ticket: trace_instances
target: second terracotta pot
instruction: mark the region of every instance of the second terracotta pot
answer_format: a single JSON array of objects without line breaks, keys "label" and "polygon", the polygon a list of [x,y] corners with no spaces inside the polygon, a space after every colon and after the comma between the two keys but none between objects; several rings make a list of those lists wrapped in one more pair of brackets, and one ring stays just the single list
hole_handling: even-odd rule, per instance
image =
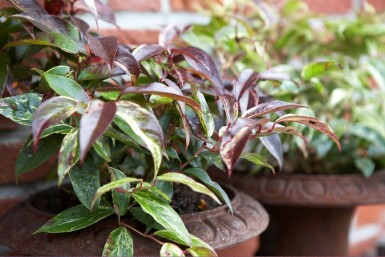
[{"label": "second terracotta pot", "polygon": [[385,172],[378,172],[368,179],[360,175],[262,175],[254,176],[236,173],[229,179],[217,172],[212,172],[214,178],[229,183],[260,201],[268,211],[270,218],[270,224],[267,230],[261,236],[261,247],[258,254],[263,255],[348,255],[348,238],[350,225],[356,206],[361,205],[385,203]]}]

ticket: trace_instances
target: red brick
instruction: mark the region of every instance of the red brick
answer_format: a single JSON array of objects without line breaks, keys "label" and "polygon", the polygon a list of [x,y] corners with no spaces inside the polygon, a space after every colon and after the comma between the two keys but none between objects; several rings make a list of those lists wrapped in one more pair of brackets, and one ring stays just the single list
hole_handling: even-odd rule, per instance
[{"label": "red brick", "polygon": [[352,0],[304,0],[308,5],[310,10],[317,13],[330,14],[339,14],[348,12],[352,10]]},{"label": "red brick", "polygon": [[155,11],[159,11],[161,6],[160,0],[109,0],[108,2],[112,9],[119,11],[128,11],[126,10],[133,11],[142,11],[140,12],[146,11],[150,11],[154,12]]},{"label": "red brick", "polygon": [[377,10],[382,11],[380,10],[385,10],[385,0],[367,0],[368,3],[374,6]]},{"label": "red brick", "polygon": [[[177,11],[194,11],[198,8],[196,7],[203,7],[203,8],[207,5],[205,0],[170,0],[170,5],[172,10]],[[215,0],[216,2],[220,2],[220,0]]]},{"label": "red brick", "polygon": [[371,206],[362,206],[358,207],[355,214],[357,219],[357,226],[361,226],[371,224],[385,224],[385,220],[384,216],[385,212],[385,205],[373,205]]},{"label": "red brick", "polygon": [[13,207],[22,200],[18,198],[14,198],[12,199],[0,199],[0,218],[9,210]]},{"label": "red brick", "polygon": [[104,30],[100,30],[99,33],[105,36],[113,36],[117,37],[120,43],[131,45],[139,45],[145,43],[157,43],[158,39],[159,31],[155,30],[120,30],[110,29],[106,29]]}]

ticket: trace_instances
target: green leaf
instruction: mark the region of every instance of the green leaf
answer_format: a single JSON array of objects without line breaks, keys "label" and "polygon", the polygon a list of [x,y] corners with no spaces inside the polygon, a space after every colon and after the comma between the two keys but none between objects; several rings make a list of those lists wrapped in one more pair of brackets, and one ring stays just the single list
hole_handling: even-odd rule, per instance
[{"label": "green leaf", "polygon": [[206,243],[202,240],[195,236],[191,235],[192,241],[192,247],[191,247],[185,250],[193,257],[206,256],[211,256],[209,257],[216,256],[214,257],[218,256],[216,252]]},{"label": "green leaf", "polygon": [[207,103],[205,98],[203,94],[197,90],[196,101],[200,104],[201,108],[201,112],[196,112],[201,122],[204,132],[209,139],[212,135],[214,131],[215,127],[214,121]]},{"label": "green leaf", "polygon": [[232,213],[234,211],[233,210],[231,202],[227,194],[226,193],[219,184],[211,180],[211,179],[207,173],[207,172],[199,168],[190,168],[185,170],[182,172],[191,177],[193,177],[200,180],[217,195],[220,199],[226,203],[229,208]]},{"label": "green leaf", "polygon": [[134,193],[132,195],[146,213],[150,214],[158,223],[168,230],[174,231],[179,238],[183,243],[187,245],[191,245],[191,239],[185,226],[181,218],[170,205],[166,203],[161,199],[152,193],[148,191],[141,190]]},{"label": "green leaf", "polygon": [[241,154],[240,158],[247,160],[257,165],[263,166],[268,168],[273,172],[271,173],[275,173],[275,169],[261,156],[255,153],[246,153],[246,152]]},{"label": "green leaf", "polygon": [[48,70],[47,73],[55,75],[63,76],[67,76],[71,71],[71,68],[68,66],[62,65],[58,65],[60,66],[56,66]]},{"label": "green leaf", "polygon": [[134,182],[138,182],[143,180],[140,179],[128,177],[127,177],[125,178],[120,179],[113,181],[112,181],[104,185],[98,189],[95,195],[91,206],[104,194],[112,190],[117,188],[122,187],[127,184]]},{"label": "green leaf", "polygon": [[109,143],[108,144],[108,139],[104,137],[100,137],[98,140],[97,139],[93,145],[93,148],[97,153],[100,156],[107,162],[111,162],[111,153]]},{"label": "green leaf", "polygon": [[123,227],[119,227],[111,232],[108,237],[104,246],[102,256],[134,256],[134,250],[133,239],[130,233],[127,229]]},{"label": "green leaf", "polygon": [[0,98],[0,114],[20,124],[25,125],[31,125],[32,123],[33,116],[37,108],[40,104],[42,100],[42,96],[40,94],[32,93],[27,93],[21,95],[5,98]]},{"label": "green leaf", "polygon": [[113,208],[106,206],[99,205],[97,209],[92,212],[83,205],[77,205],[66,210],[57,215],[36,231],[35,233],[39,233],[43,232],[50,233],[64,233],[76,231],[87,227],[109,216],[114,213]]},{"label": "green leaf", "polygon": [[[112,195],[114,207],[118,209],[119,215],[122,216],[127,212],[129,204],[130,204],[130,195],[126,193],[122,192],[120,192],[116,189],[112,189]],[[127,178],[127,177],[124,173],[119,170],[114,168],[110,168],[111,178],[112,181],[116,181],[120,179]],[[124,190],[129,190],[130,188],[130,184],[128,183],[118,188],[120,188]]]},{"label": "green leaf", "polygon": [[41,139],[49,136],[55,134],[68,134],[73,128],[72,126],[65,124],[57,124],[52,126],[51,126],[43,131],[40,137]]},{"label": "green leaf", "polygon": [[61,143],[62,137],[58,135],[54,135],[49,138],[44,139],[39,142],[36,154],[33,150],[33,144],[31,136],[24,144],[18,155],[16,163],[16,178],[18,179],[20,175],[33,169],[39,166],[51,158],[55,154],[56,154],[59,148]]},{"label": "green leaf", "polygon": [[360,158],[356,158],[354,161],[355,165],[362,173],[365,177],[370,177],[373,173],[375,169],[375,164],[372,159],[367,158],[364,157]]},{"label": "green leaf", "polygon": [[325,61],[323,62],[317,62],[306,65],[302,70],[301,75],[304,80],[309,80],[314,77],[320,76],[328,72],[333,71],[341,69],[340,68],[337,63],[329,61]]},{"label": "green leaf", "polygon": [[177,256],[182,257],[180,256],[185,256],[183,252],[177,245],[170,243],[164,243],[160,251],[160,256],[163,257],[173,256]]},{"label": "green leaf", "polygon": [[[99,170],[95,165],[91,159],[87,159],[81,166],[79,165],[74,166],[69,172],[69,177],[74,190],[80,202],[89,209],[91,210],[91,205],[93,198],[100,186],[100,174]],[[98,206],[99,204],[98,200],[95,205]]]},{"label": "green leaf", "polygon": [[171,201],[173,194],[173,184],[171,182],[161,181],[157,181],[155,187],[162,191],[170,200],[168,201]]},{"label": "green leaf", "polygon": [[79,160],[78,141],[78,129],[73,129],[72,131],[65,136],[62,142],[61,147],[59,152],[58,163],[58,184],[61,185],[65,176],[71,169]]},{"label": "green leaf", "polygon": [[130,212],[134,218],[141,222],[142,223],[147,226],[146,231],[147,232],[151,230],[152,229],[160,230],[164,230],[164,227],[163,227],[152,218],[152,216],[146,213],[139,207],[132,207],[130,210]]},{"label": "green leaf", "polygon": [[26,39],[15,41],[9,43],[4,47],[11,47],[25,45],[34,45],[45,46],[56,47],[66,52],[73,54],[78,54],[79,50],[76,43],[68,36],[67,35],[54,32],[49,32],[47,33],[41,33],[37,34],[36,39]]},{"label": "green leaf", "polygon": [[[117,103],[117,107],[116,118],[122,122],[126,123],[131,128],[134,133],[133,139],[137,141],[135,137],[140,137],[142,142],[138,142],[139,144],[143,142],[151,153],[153,157],[154,163],[154,178],[155,178],[159,170],[161,163],[164,150],[164,138],[162,130],[158,120],[155,115],[139,105],[135,103],[127,101],[121,101]],[[118,125],[121,124],[115,122],[122,130],[124,127]],[[125,131],[125,133],[130,134]]]},{"label": "green leaf", "polygon": [[188,186],[189,187],[194,191],[200,193],[205,194],[209,196],[213,199],[220,204],[221,204],[220,200],[217,197],[213,192],[204,185],[183,174],[174,172],[170,172],[161,175],[157,177],[157,180],[173,182],[181,183]]},{"label": "green leaf", "polygon": [[63,76],[57,75],[52,74],[45,72],[43,77],[47,82],[48,84],[58,95],[70,97],[79,101],[82,102],[86,103],[90,101],[89,97],[88,96],[80,84],[79,84],[74,80]]},{"label": "green leaf", "polygon": [[[168,230],[166,230],[162,229],[164,230],[159,230],[155,232],[154,233],[155,236],[158,236],[174,242],[183,245],[187,245],[182,241],[181,241],[177,234],[175,232]],[[190,234],[191,238],[193,237]]]}]

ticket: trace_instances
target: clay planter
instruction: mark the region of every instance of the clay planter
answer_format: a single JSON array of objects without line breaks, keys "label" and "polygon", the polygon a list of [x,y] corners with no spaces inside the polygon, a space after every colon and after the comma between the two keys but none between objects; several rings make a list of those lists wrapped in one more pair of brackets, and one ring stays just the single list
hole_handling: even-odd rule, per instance
[{"label": "clay planter", "polygon": [[0,115],[0,130],[9,130],[16,129],[18,126],[18,124],[9,119],[4,117],[5,116]]},{"label": "clay planter", "polygon": [[[49,195],[55,195],[47,201],[53,205],[57,202],[65,201],[63,194],[56,189],[49,189],[33,196],[27,201],[21,203],[7,213],[0,222],[0,242],[22,254],[35,255],[71,256],[94,256],[101,255],[104,244],[111,230],[117,228],[117,221],[115,217],[105,219],[85,229],[76,232],[59,234],[31,234],[55,215],[46,211],[42,206],[42,197]],[[234,210],[234,216],[229,212],[226,206],[221,206],[217,208],[181,216],[189,232],[201,238],[217,250],[226,249],[238,244],[249,241],[265,230],[268,223],[268,215],[261,205],[250,197],[232,188],[227,188]],[[150,256],[159,256],[160,245],[131,231],[134,240],[134,252],[135,256],[145,255]],[[137,226],[134,220],[124,220],[132,226]],[[55,214],[62,210],[56,210]]]},{"label": "clay planter", "polygon": [[257,176],[233,174],[231,181],[221,176],[220,180],[228,182],[257,199],[263,204],[270,216],[270,224],[268,230],[261,235],[261,248],[258,254],[265,255],[348,255],[348,238],[351,221],[356,206],[363,205],[385,203],[385,171],[376,173],[368,179],[358,175],[261,175]]}]

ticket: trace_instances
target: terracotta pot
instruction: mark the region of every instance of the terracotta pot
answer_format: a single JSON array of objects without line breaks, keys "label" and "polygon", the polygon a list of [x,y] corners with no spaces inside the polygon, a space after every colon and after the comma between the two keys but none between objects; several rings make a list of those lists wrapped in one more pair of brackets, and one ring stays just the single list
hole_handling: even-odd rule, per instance
[{"label": "terracotta pot", "polygon": [[[117,227],[116,218],[107,218],[96,224],[77,232],[58,234],[31,234],[55,215],[41,209],[41,198],[59,190],[51,188],[49,192],[44,191],[32,197],[28,200],[18,205],[7,213],[0,222],[0,235],[7,235],[0,238],[1,243],[23,254],[36,255],[81,255],[94,256],[101,255],[104,244],[111,230]],[[266,229],[269,220],[266,212],[259,203],[247,195],[229,187],[227,190],[232,198],[232,203],[234,210],[234,216],[229,211],[225,205],[214,209],[181,216],[189,232],[199,237],[217,250],[227,249],[238,244],[254,238]],[[134,256],[142,255],[155,256],[159,255],[160,245],[151,240],[139,236],[135,232],[131,232],[134,239]],[[63,201],[59,194],[55,193],[58,197],[49,199],[50,203]],[[133,220],[124,221],[132,226],[139,225]]]},{"label": "terracotta pot", "polygon": [[0,130],[9,130],[16,129],[18,126],[18,124],[9,119],[4,117],[5,116],[0,115]]},{"label": "terracotta pot", "polygon": [[263,204],[270,216],[270,226],[261,236],[261,247],[258,254],[263,255],[348,255],[348,238],[351,221],[356,206],[361,205],[385,203],[385,172],[378,172],[368,179],[358,175],[263,175],[253,176],[236,173],[229,179],[217,172],[212,172],[214,179],[220,180],[229,183],[252,196]]}]

